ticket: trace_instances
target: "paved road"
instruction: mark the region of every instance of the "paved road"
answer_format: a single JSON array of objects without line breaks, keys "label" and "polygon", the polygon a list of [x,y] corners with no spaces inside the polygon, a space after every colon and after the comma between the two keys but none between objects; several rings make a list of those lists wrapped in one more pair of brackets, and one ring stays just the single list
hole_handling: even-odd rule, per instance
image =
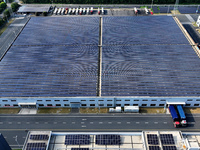
[{"label": "paved road", "polygon": [[10,145],[14,148],[18,147],[17,143],[15,139],[17,135],[17,140],[21,146],[23,145],[27,132],[24,131],[29,130],[49,130],[54,131],[77,132],[102,132],[100,131],[107,132],[129,132],[147,130],[171,130],[194,131],[199,131],[200,121],[200,115],[194,115],[196,116],[189,115],[187,116],[189,124],[187,128],[182,128],[176,129],[173,127],[172,120],[170,115],[162,114],[154,114],[150,115],[140,114],[115,114],[95,115],[97,114],[91,115],[72,114],[68,115],[49,115],[51,116],[45,115],[0,115],[0,131],[6,138]]}]

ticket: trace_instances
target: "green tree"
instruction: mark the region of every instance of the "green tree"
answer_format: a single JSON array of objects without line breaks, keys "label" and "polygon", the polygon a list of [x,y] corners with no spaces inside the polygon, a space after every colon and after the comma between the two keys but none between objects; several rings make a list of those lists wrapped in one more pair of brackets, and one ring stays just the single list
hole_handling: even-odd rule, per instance
[{"label": "green tree", "polygon": [[2,26],[4,22],[2,18],[0,18],[0,26]]},{"label": "green tree", "polygon": [[20,5],[16,2],[12,2],[14,3],[11,3],[11,7],[14,13],[15,12],[16,12]]},{"label": "green tree", "polygon": [[8,18],[10,17],[10,13],[8,9],[7,8],[4,12],[4,16]]},{"label": "green tree", "polygon": [[8,5],[4,2],[1,2],[0,4],[0,8],[1,8],[5,9],[7,6]]}]

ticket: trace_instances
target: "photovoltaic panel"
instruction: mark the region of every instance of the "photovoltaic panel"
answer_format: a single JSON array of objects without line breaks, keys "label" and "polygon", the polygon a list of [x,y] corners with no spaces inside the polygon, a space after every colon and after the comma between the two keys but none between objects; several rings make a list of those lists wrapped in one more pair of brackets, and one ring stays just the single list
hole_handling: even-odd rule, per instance
[{"label": "photovoltaic panel", "polygon": [[163,150],[177,150],[176,146],[163,146]]},{"label": "photovoltaic panel", "polygon": [[198,11],[198,6],[179,6],[178,9],[180,13],[185,14],[195,14],[196,12],[197,9]]},{"label": "photovoltaic panel", "polygon": [[160,150],[160,147],[158,146],[149,146],[149,150]]},{"label": "photovoltaic panel", "polygon": [[48,135],[44,135],[40,134],[41,135],[30,135],[30,139],[33,140],[48,140],[49,138],[49,136]]},{"label": "photovoltaic panel", "polygon": [[96,138],[95,143],[99,145],[120,145],[121,141],[120,135],[96,135]]},{"label": "photovoltaic panel", "polygon": [[159,144],[158,139],[158,138],[157,134],[147,134],[148,145],[149,144],[154,145],[158,145]]},{"label": "photovoltaic panel", "polygon": [[174,139],[172,134],[160,134],[161,143],[164,145],[174,145],[175,144]]},{"label": "photovoltaic panel", "polygon": [[89,148],[71,148],[71,150],[89,150]]},{"label": "photovoltaic panel", "polygon": [[184,44],[189,44],[183,33],[182,33],[180,29],[171,16],[139,16],[135,17],[129,16],[122,16],[116,17],[104,17],[103,20],[103,45],[130,44]]},{"label": "photovoltaic panel", "polygon": [[65,145],[89,145],[90,143],[90,135],[66,135],[65,138]]},{"label": "photovoltaic panel", "polygon": [[171,10],[175,9],[174,8],[174,6],[168,6],[170,7],[166,6],[153,6],[152,8],[154,13],[171,13]]},{"label": "photovoltaic panel", "polygon": [[27,143],[26,150],[46,150],[46,144],[44,143]]},{"label": "photovoltaic panel", "polygon": [[61,96],[96,96],[97,73],[98,59],[98,50],[97,46],[30,46],[12,46],[3,59],[0,63],[0,97],[32,97],[36,96],[40,97],[53,96],[51,97]]},{"label": "photovoltaic panel", "polygon": [[89,45],[87,44],[94,45],[98,45],[99,36],[99,17],[32,17],[19,36],[14,43],[14,45]]},{"label": "photovoltaic panel", "polygon": [[103,55],[102,64],[102,96],[199,96],[200,92],[200,60],[190,45],[135,45],[133,46],[103,46],[102,55]]}]

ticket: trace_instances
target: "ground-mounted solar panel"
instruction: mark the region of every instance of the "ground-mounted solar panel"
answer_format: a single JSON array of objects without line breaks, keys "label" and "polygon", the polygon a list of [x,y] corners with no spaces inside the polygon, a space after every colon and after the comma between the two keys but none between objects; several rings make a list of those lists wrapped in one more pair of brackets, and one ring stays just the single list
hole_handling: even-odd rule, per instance
[{"label": "ground-mounted solar panel", "polygon": [[160,150],[160,147],[158,146],[149,146],[149,150]]},{"label": "ground-mounted solar panel", "polygon": [[171,10],[175,9],[174,8],[174,6],[153,6],[152,8],[154,13],[171,13]]},{"label": "ground-mounted solar panel", "polygon": [[30,135],[30,139],[33,140],[48,140],[49,139],[49,135],[42,135],[44,134],[35,135],[31,134],[33,135]]},{"label": "ground-mounted solar panel", "polygon": [[164,145],[174,145],[175,144],[174,139],[172,134],[160,134],[161,143]]},{"label": "ground-mounted solar panel", "polygon": [[13,45],[98,45],[99,36],[99,17],[32,17],[28,23],[14,43]]},{"label": "ground-mounted solar panel", "polygon": [[147,134],[147,140],[149,145],[158,145],[159,143],[157,134]]},{"label": "ground-mounted solar panel", "polygon": [[89,150],[89,148],[71,148],[71,150]]},{"label": "ground-mounted solar panel", "polygon": [[98,46],[30,46],[13,46],[8,52],[0,63],[0,97],[45,97],[47,96],[54,97],[71,96],[69,97],[80,96],[96,96],[97,75],[98,63]]},{"label": "ground-mounted solar panel", "polygon": [[174,20],[171,16],[137,16],[139,17],[126,16],[120,17],[122,16],[116,17],[104,17],[103,20],[103,45],[117,45],[128,44],[132,45],[145,44],[149,45],[154,44],[189,44],[186,38]]},{"label": "ground-mounted solar panel", "polygon": [[65,138],[65,145],[89,145],[90,143],[90,135],[66,135]]},{"label": "ground-mounted solar panel", "polygon": [[120,135],[108,135],[104,134],[106,135],[102,134],[104,135],[96,135],[95,143],[99,145],[120,145],[121,144],[121,140]]},{"label": "ground-mounted solar panel", "polygon": [[102,65],[102,96],[199,96],[200,92],[200,76],[199,78],[200,70],[200,60],[190,45],[135,45],[133,46],[104,46],[102,54],[103,54]]},{"label": "ground-mounted solar panel", "polygon": [[175,146],[163,146],[163,150],[177,150],[177,147]]}]

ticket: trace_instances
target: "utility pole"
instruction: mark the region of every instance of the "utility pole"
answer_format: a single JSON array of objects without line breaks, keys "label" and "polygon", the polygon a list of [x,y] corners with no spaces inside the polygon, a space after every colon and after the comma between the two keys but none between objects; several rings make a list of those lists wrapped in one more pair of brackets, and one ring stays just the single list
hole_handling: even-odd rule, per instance
[{"label": "utility pole", "polygon": [[20,146],[17,140],[17,136],[16,134],[15,140],[19,147],[20,147]]},{"label": "utility pole", "polygon": [[178,9],[179,1],[180,0],[176,0],[174,8],[174,15]]},{"label": "utility pole", "polygon": [[153,0],[152,0],[151,7],[152,9],[153,1]]}]

